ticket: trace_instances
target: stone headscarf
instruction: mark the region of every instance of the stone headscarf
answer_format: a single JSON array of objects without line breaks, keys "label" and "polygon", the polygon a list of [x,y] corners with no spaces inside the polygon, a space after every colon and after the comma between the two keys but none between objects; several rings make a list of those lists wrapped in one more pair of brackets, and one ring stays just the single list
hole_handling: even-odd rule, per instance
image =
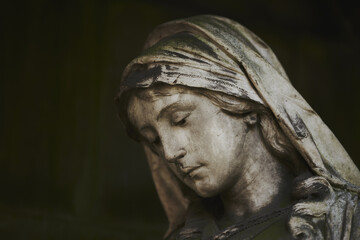
[{"label": "stone headscarf", "polygon": [[[117,98],[120,102],[124,92],[134,88],[146,88],[157,82],[161,82],[172,85],[180,85],[211,90],[246,99],[262,104],[269,108],[275,117],[284,133],[304,159],[314,175],[324,180],[329,187],[347,194],[344,201],[350,204],[340,205],[335,200],[328,204],[347,209],[341,212],[346,225],[351,225],[351,220],[355,210],[358,196],[360,192],[360,173],[347,153],[331,131],[291,84],[285,72],[271,49],[259,38],[243,26],[231,20],[222,17],[205,15],[166,23],[157,27],[147,39],[143,53],[129,64],[124,72],[119,94]],[[191,201],[182,190],[181,184],[165,166],[161,159],[145,149],[159,196],[168,217],[170,224],[168,234],[183,224]],[[326,239],[347,239],[350,230],[343,229],[338,233],[328,233],[334,237]],[[294,212],[301,212],[301,207],[295,205]],[[339,194],[334,195],[333,199],[340,199]],[[345,208],[351,204],[352,208]],[[293,234],[297,234],[293,228]]]}]

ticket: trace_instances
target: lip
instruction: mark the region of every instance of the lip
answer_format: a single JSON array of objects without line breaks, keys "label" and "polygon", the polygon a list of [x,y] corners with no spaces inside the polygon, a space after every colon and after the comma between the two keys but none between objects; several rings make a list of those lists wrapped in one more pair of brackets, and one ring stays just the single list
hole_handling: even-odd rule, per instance
[{"label": "lip", "polygon": [[180,170],[184,173],[184,175],[191,177],[194,177],[190,175],[192,174],[191,173],[200,168],[201,167],[203,166],[201,165],[197,165],[199,166],[192,166],[184,167]]}]

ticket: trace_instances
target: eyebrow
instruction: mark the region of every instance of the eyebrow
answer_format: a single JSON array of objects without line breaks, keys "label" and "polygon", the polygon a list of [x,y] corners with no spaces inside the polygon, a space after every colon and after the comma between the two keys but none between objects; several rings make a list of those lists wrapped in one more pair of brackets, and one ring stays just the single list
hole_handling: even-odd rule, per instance
[{"label": "eyebrow", "polygon": [[175,102],[163,108],[160,112],[157,117],[157,121],[161,118],[167,113],[173,111],[186,110],[191,111],[195,109],[196,108],[194,104],[187,104],[183,103]]},{"label": "eyebrow", "polygon": [[[176,102],[171,104],[170,104],[162,109],[161,110],[158,115],[156,119],[157,121],[169,112],[174,111],[179,111],[184,110],[191,111],[195,109],[196,108],[195,104],[189,104],[181,102]],[[143,125],[145,126],[140,127],[139,132],[140,132],[146,129],[153,129],[152,127],[148,125]]]}]

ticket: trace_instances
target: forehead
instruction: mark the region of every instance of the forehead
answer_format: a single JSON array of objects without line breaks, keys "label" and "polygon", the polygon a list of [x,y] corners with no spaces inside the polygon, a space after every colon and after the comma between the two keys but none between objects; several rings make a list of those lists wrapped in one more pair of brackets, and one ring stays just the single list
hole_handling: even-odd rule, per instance
[{"label": "forehead", "polygon": [[135,90],[134,94],[140,98],[142,99],[151,100],[156,100],[158,97],[167,96],[173,95],[181,93],[192,93],[196,90],[193,90],[188,87],[177,85],[173,86],[165,84],[158,84],[154,86],[149,88],[140,88],[136,90]]},{"label": "forehead", "polygon": [[194,105],[198,106],[204,104],[204,100],[206,102],[207,98],[189,89],[181,88],[175,87],[170,87],[155,89],[157,88],[142,89],[137,92],[133,93],[129,98],[127,111],[127,115],[129,120],[135,127],[139,127],[145,121],[155,121],[162,109],[174,104],[185,105]]},{"label": "forehead", "polygon": [[160,110],[170,104],[181,101],[183,98],[184,94],[180,93],[175,93],[171,95],[153,96],[144,98],[144,97],[134,94],[130,96],[127,111],[130,121],[134,120],[135,119],[139,116],[143,117],[156,114],[156,113],[162,111]]}]

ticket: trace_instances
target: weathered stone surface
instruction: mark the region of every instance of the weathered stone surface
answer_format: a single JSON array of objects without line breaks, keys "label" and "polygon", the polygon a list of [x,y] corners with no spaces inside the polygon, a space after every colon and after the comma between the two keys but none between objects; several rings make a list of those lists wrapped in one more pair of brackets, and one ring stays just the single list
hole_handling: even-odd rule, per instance
[{"label": "weathered stone surface", "polygon": [[146,42],[143,54],[131,62],[125,70],[117,99],[119,103],[120,116],[130,136],[143,144],[148,158],[154,181],[170,223],[169,229],[165,236],[171,239],[359,239],[359,221],[358,198],[360,190],[360,173],[346,152],[333,134],[291,84],[276,57],[269,47],[251,32],[239,24],[228,19],[214,16],[198,16],[163,24],[153,31]]}]

